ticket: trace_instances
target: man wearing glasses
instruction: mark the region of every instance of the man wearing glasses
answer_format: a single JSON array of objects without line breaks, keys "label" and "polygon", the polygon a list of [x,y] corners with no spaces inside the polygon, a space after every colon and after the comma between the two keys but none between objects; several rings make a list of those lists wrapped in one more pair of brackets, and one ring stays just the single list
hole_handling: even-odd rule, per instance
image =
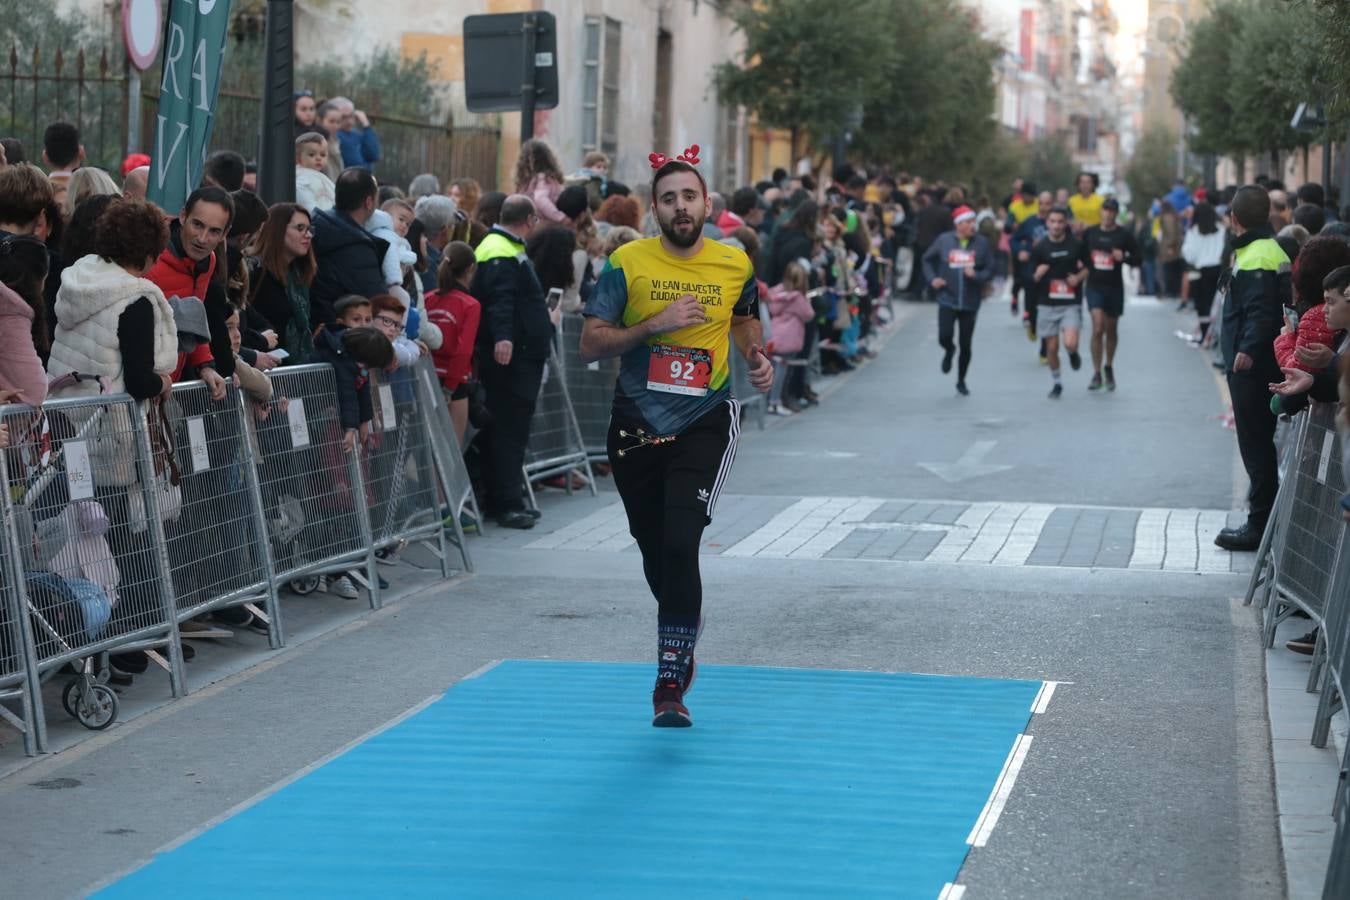
[{"label": "man wearing glasses", "polygon": [[554,331],[541,286],[525,251],[525,243],[539,221],[530,198],[515,193],[503,202],[499,221],[478,244],[475,254],[478,265],[469,293],[482,304],[482,316],[477,338],[477,357],[491,423],[482,436],[482,458],[487,495],[483,511],[504,527],[526,529],[533,527],[539,513],[525,506],[522,467],[539,390]]}]

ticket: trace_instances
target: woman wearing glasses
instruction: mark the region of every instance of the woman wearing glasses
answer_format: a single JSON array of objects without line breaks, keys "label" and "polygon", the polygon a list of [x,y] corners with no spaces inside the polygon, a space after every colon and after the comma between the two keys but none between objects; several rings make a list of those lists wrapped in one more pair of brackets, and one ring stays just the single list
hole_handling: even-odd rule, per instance
[{"label": "woman wearing glasses", "polygon": [[309,213],[295,203],[280,203],[272,206],[251,250],[252,288],[249,304],[269,322],[278,337],[279,346],[289,354],[285,362],[303,362],[313,351],[309,290],[316,271],[316,261],[311,247],[313,230]]}]

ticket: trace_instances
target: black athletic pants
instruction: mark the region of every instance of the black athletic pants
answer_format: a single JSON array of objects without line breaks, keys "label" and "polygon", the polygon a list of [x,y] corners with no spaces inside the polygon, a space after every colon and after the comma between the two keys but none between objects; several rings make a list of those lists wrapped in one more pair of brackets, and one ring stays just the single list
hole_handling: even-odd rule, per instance
[{"label": "black athletic pants", "polygon": [[1249,521],[1257,528],[1264,527],[1272,511],[1278,488],[1278,460],[1274,440],[1277,418],[1270,408],[1269,382],[1280,380],[1278,370],[1272,359],[1266,366],[1260,363],[1245,372],[1229,372],[1227,379],[1233,406],[1235,426],[1240,454],[1249,478]]},{"label": "black athletic pants", "polygon": [[1194,304],[1196,312],[1200,320],[1200,331],[1202,339],[1208,332],[1211,325],[1210,318],[1219,278],[1222,271],[1222,266],[1204,267],[1199,270],[1200,277],[1192,285],[1190,297]]},{"label": "black athletic pants", "polygon": [[698,555],[703,530],[711,520],[716,500],[734,459],[739,429],[739,406],[733,399],[719,405],[669,441],[646,445],[635,434],[640,428],[612,419],[606,444],[613,477],[627,514],[630,531],[641,551],[645,578],[658,604],[658,619],[661,626],[694,627],[700,616],[702,597]]},{"label": "black athletic pants", "polygon": [[542,382],[544,360],[513,358],[509,365],[501,366],[491,360],[489,347],[487,360],[481,366],[480,375],[486,394],[486,406],[492,420],[483,435],[481,461],[486,492],[485,510],[495,515],[524,509],[522,468],[531,425]]},{"label": "black athletic pants", "polygon": [[959,310],[945,306],[939,306],[939,343],[948,353],[955,349],[953,342],[953,334],[959,324],[958,380],[964,382],[971,359],[971,348],[978,310]]}]

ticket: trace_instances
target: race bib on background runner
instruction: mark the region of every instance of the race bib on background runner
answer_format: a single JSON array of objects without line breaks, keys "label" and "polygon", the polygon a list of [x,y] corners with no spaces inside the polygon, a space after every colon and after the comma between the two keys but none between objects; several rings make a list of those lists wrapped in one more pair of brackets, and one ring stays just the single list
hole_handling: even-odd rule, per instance
[{"label": "race bib on background runner", "polygon": [[706,396],[709,387],[712,371],[712,353],[707,349],[655,344],[650,346],[650,355],[647,385],[648,390],[698,397]]},{"label": "race bib on background runner", "polygon": [[1109,251],[1097,250],[1093,250],[1091,256],[1094,269],[1098,271],[1113,271],[1115,267],[1115,259],[1113,253]]},{"label": "race bib on background runner", "polygon": [[947,262],[949,266],[954,269],[964,269],[975,265],[975,251],[967,249],[953,249],[949,251]]},{"label": "race bib on background runner", "polygon": [[1066,279],[1051,279],[1049,286],[1049,297],[1052,299],[1073,299],[1075,296],[1075,292]]}]

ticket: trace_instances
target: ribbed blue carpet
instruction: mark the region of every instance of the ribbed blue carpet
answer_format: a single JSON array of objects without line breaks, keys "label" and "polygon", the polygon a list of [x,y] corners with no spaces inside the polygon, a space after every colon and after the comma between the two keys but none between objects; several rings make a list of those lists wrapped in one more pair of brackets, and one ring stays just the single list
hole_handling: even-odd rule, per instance
[{"label": "ribbed blue carpet", "polygon": [[450,689],[442,699],[107,888],[101,897],[175,896],[187,890],[195,897],[772,897],[803,896],[936,898],[945,882],[954,881],[967,852],[966,839],[989,796],[1016,737],[1026,726],[1040,682],[824,670],[702,666],[688,701],[696,724],[691,730],[649,727],[652,665],[509,660]]}]

